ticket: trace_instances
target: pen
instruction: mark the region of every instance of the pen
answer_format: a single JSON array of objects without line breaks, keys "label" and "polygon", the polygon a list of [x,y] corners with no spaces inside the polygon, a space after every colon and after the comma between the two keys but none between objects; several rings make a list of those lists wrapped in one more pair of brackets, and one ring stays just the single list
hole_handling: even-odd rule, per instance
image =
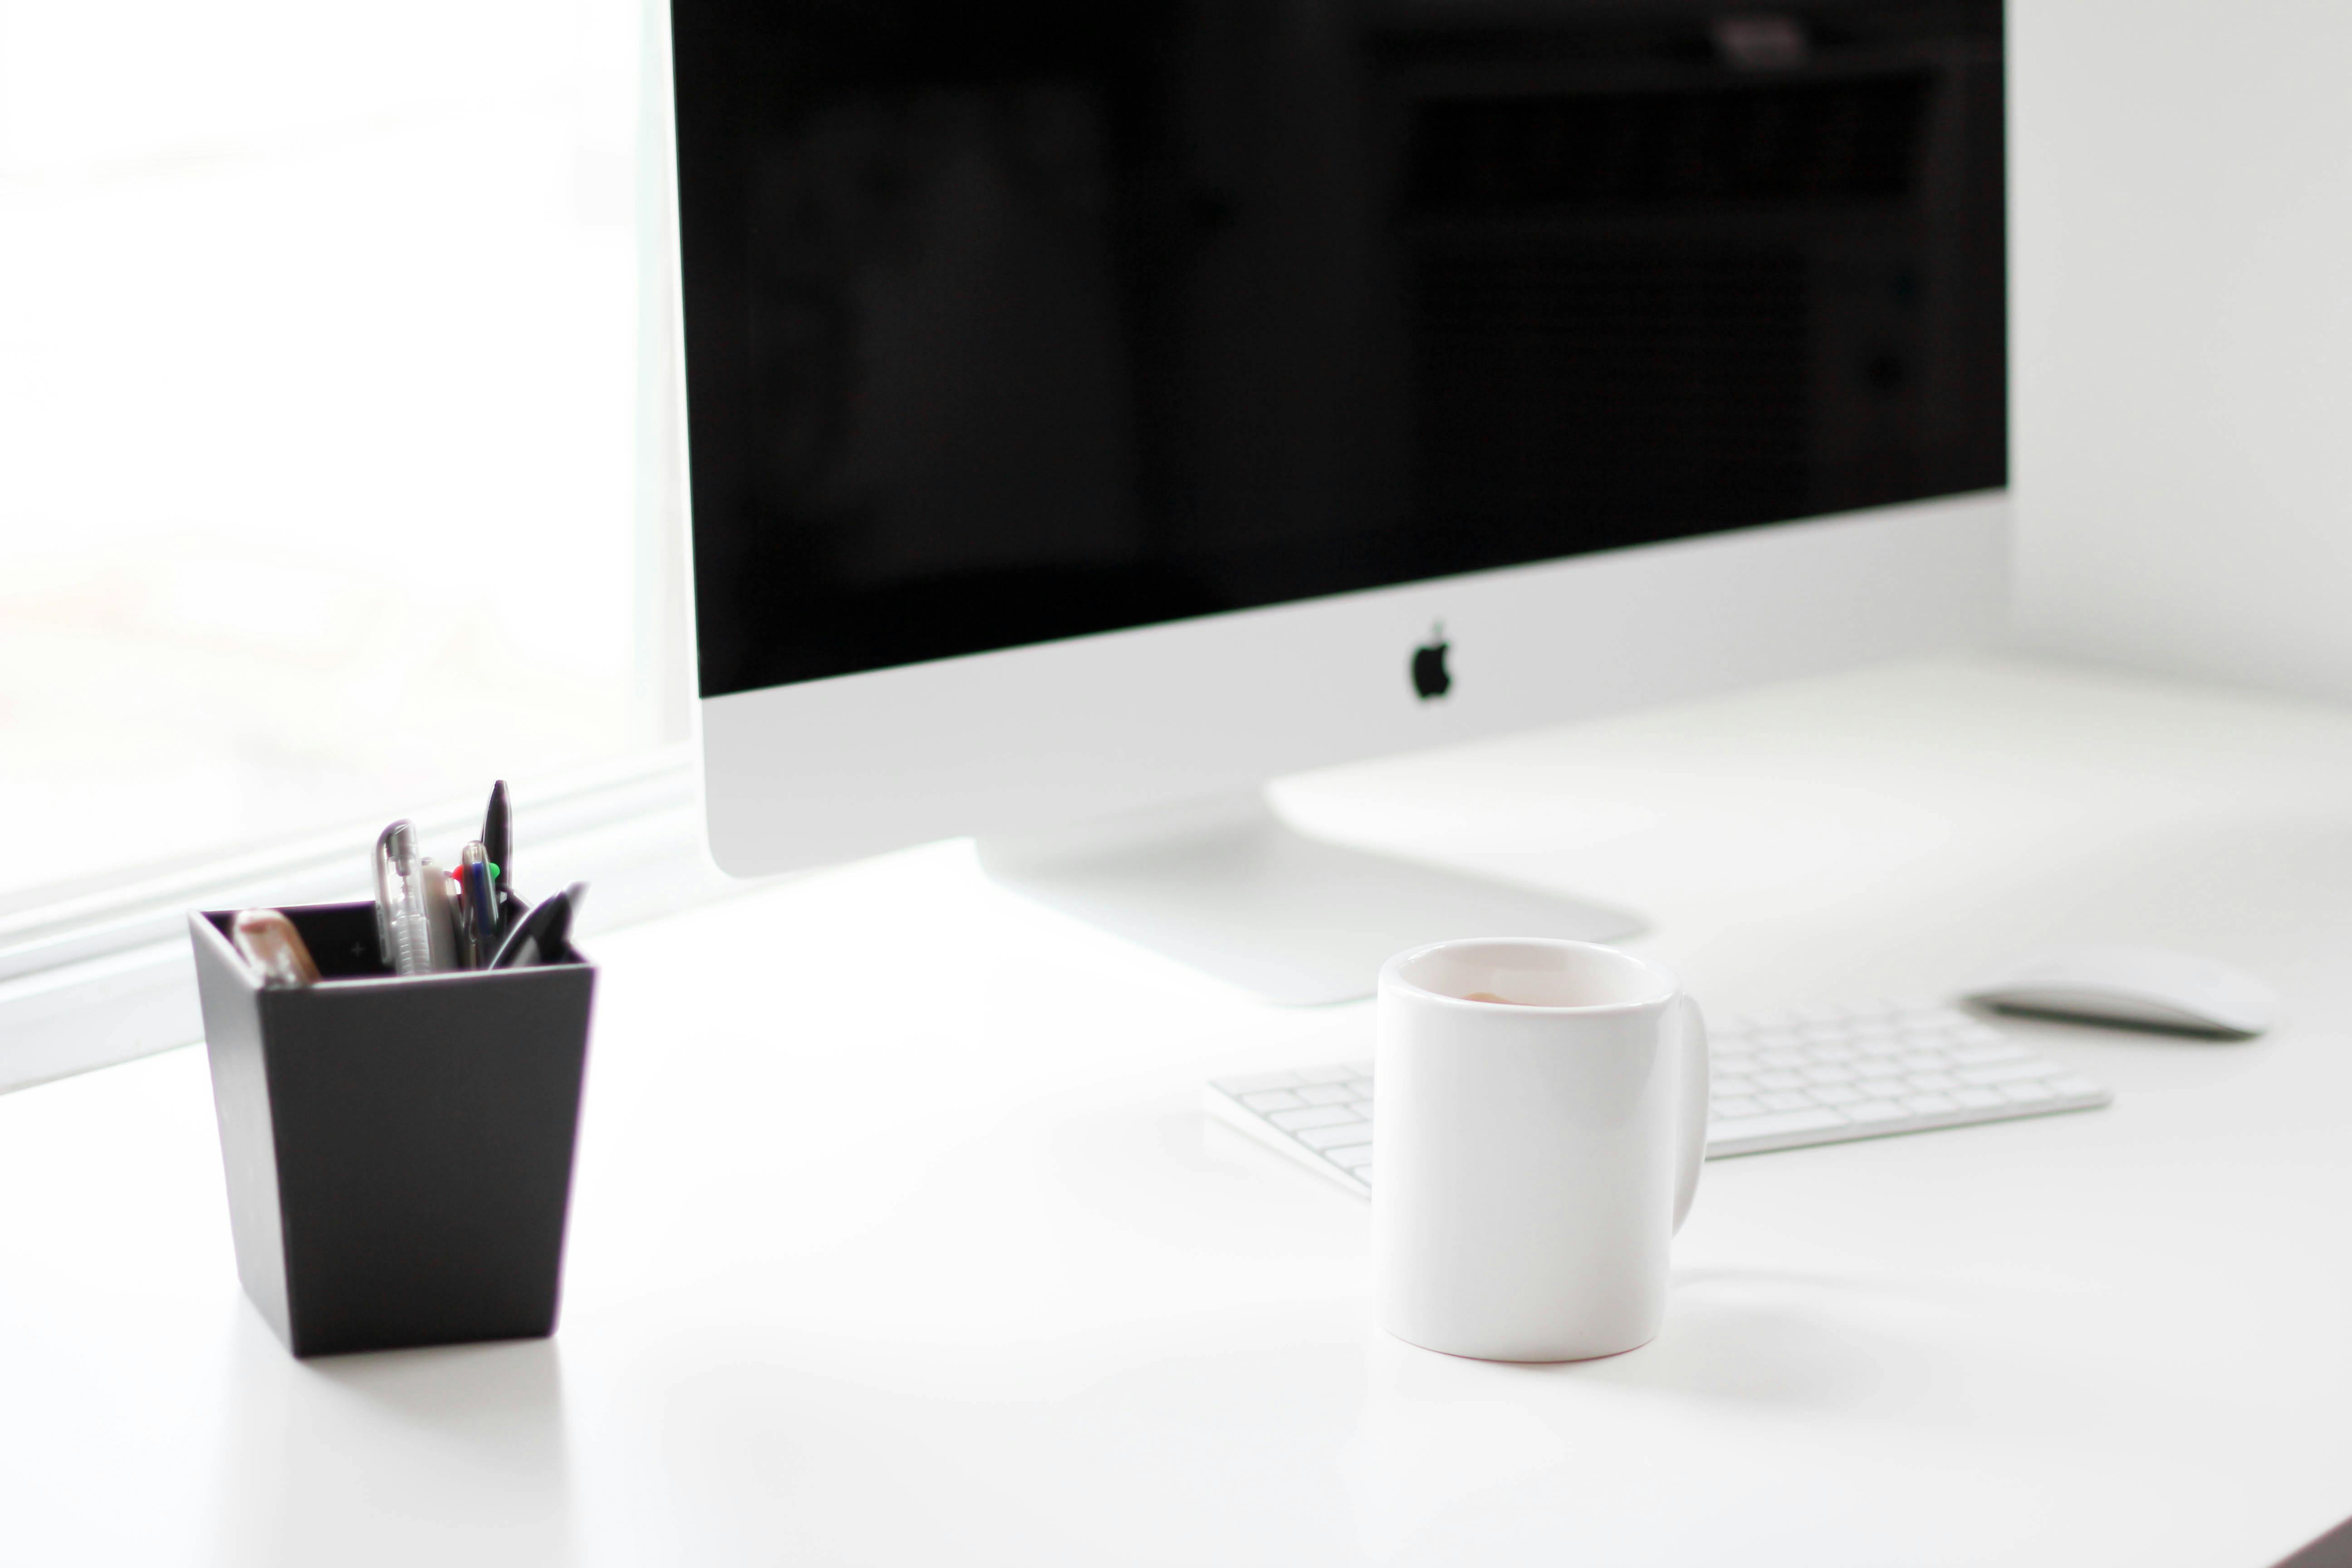
[{"label": "pen", "polygon": [[385,960],[397,975],[432,973],[431,913],[425,884],[425,868],[417,852],[414,824],[405,818],[390,824],[378,837],[375,859],[378,928]]},{"label": "pen", "polygon": [[453,869],[441,874],[439,884],[449,910],[454,964],[458,969],[481,968],[471,938],[473,927],[467,903],[467,892],[462,869]]},{"label": "pen", "polygon": [[492,870],[495,900],[492,906],[492,931],[502,931],[506,923],[503,910],[507,896],[512,896],[511,859],[512,850],[510,806],[506,781],[497,780],[490,794],[480,840]]},{"label": "pen", "polygon": [[370,884],[375,890],[374,918],[379,940],[379,950],[388,965],[393,963],[394,944],[389,924],[386,868],[395,831],[406,826],[404,821],[396,821],[381,831],[371,855]]},{"label": "pen", "polygon": [[568,951],[568,928],[578,905],[584,897],[586,883],[577,881],[533,907],[507,935],[488,966],[494,970],[561,962]]},{"label": "pen", "polygon": [[231,938],[237,952],[256,972],[266,987],[305,987],[320,980],[320,973],[307,946],[289,919],[279,910],[257,909],[240,911],[232,920]]},{"label": "pen", "polygon": [[455,877],[461,893],[457,945],[462,967],[486,969],[498,948],[499,924],[492,884],[491,863],[482,842],[475,841],[462,847]]}]

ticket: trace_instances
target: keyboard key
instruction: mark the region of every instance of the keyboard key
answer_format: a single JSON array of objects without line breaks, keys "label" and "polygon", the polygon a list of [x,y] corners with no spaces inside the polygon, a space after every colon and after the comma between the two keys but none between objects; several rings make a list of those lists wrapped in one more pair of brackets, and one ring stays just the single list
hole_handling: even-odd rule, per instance
[{"label": "keyboard key", "polygon": [[1952,1096],[1960,1105],[1972,1109],[1980,1109],[2005,1104],[2008,1100],[1999,1090],[1987,1088],[1966,1087],[1952,1091]]},{"label": "keyboard key", "polygon": [[1911,1073],[1909,1080],[1914,1089],[1923,1092],[1948,1092],[1961,1088],[1960,1080],[1948,1072],[1935,1071]]},{"label": "keyboard key", "polygon": [[1711,1122],[1708,1129],[1709,1142],[1739,1140],[1784,1135],[1790,1133],[1831,1130],[1844,1124],[1839,1112],[1822,1108],[1809,1110],[1723,1122]]},{"label": "keyboard key", "polygon": [[1730,1053],[1717,1050],[1711,1053],[1711,1061],[1714,1070],[1718,1073],[1743,1076],[1750,1074],[1759,1069],[1760,1065],[1753,1055],[1740,1053]]},{"label": "keyboard key", "polygon": [[1717,1073],[1711,1079],[1711,1091],[1717,1096],[1748,1094],[1754,1091],[1757,1088],[1752,1079],[1743,1075]]},{"label": "keyboard key", "polygon": [[1717,1096],[1712,1098],[1710,1103],[1710,1117],[1727,1120],[1763,1114],[1765,1108],[1761,1101],[1750,1096]]},{"label": "keyboard key", "polygon": [[1844,1084],[1853,1082],[1857,1075],[1852,1068],[1837,1064],[1821,1064],[1803,1068],[1802,1076],[1811,1085]]},{"label": "keyboard key", "polygon": [[2052,1064],[2030,1058],[2026,1059],[1958,1068],[1957,1075],[1964,1082],[1974,1085],[1991,1085],[2011,1080],[2052,1077]]},{"label": "keyboard key", "polygon": [[1363,1076],[1348,1064],[1295,1069],[1298,1079],[1303,1083],[1343,1083],[1352,1079]]},{"label": "keyboard key", "polygon": [[1225,1093],[1238,1098],[1252,1092],[1280,1087],[1285,1088],[1295,1087],[1303,1081],[1295,1072],[1286,1069],[1213,1080],[1215,1086]]},{"label": "keyboard key", "polygon": [[1268,1121],[1285,1130],[1295,1131],[1306,1129],[1356,1122],[1362,1120],[1346,1106],[1321,1106],[1276,1111],[1267,1117]]},{"label": "keyboard key", "polygon": [[1348,1085],[1353,1098],[1361,1100],[1370,1100],[1373,1093],[1373,1084],[1370,1077],[1366,1076],[1352,1081]]},{"label": "keyboard key", "polygon": [[1805,1080],[1796,1073],[1783,1070],[1759,1071],[1753,1075],[1755,1082],[1762,1089],[1769,1090],[1781,1090],[1801,1088]]},{"label": "keyboard key", "polygon": [[1872,1123],[1903,1119],[1905,1113],[1900,1105],[1885,1100],[1864,1100],[1840,1107],[1839,1110],[1850,1121],[1858,1123]]},{"label": "keyboard key", "polygon": [[2015,1041],[1998,1038],[1992,1041],[1958,1044],[1945,1054],[1953,1063],[1965,1066],[1981,1065],[2023,1058],[2032,1056],[2029,1048]]},{"label": "keyboard key", "polygon": [[1799,1068],[1805,1064],[1808,1058],[1804,1053],[1791,1048],[1766,1049],[1759,1053],[1759,1060],[1765,1068],[1785,1069]]},{"label": "keyboard key", "polygon": [[1900,1102],[1906,1110],[1918,1115],[1939,1115],[1960,1110],[1958,1102],[1949,1096],[1939,1093],[1919,1093],[1905,1097]]},{"label": "keyboard key", "polygon": [[2077,1075],[2070,1075],[2050,1081],[2050,1086],[2055,1094],[2069,1097],[2098,1094],[2103,1092],[2099,1085],[2089,1079]]},{"label": "keyboard key", "polygon": [[2029,1103],[2056,1098],[2055,1093],[2048,1083],[2040,1081],[2015,1081],[2001,1084],[2001,1092],[2013,1102]]},{"label": "keyboard key", "polygon": [[1305,1103],[1320,1105],[1343,1104],[1355,1098],[1348,1085],[1342,1081],[1309,1085],[1296,1091],[1297,1099]]},{"label": "keyboard key", "polygon": [[1890,1100],[1911,1091],[1906,1079],[1889,1076],[1881,1076],[1860,1079],[1855,1086],[1865,1095],[1872,1098]]},{"label": "keyboard key", "polygon": [[1858,1089],[1848,1084],[1822,1084],[1814,1086],[1811,1092],[1813,1100],[1821,1105],[1842,1106],[1858,1101],[1864,1098]]},{"label": "keyboard key", "polygon": [[1768,1093],[1760,1097],[1763,1106],[1771,1111],[1789,1111],[1811,1108],[1816,1103],[1810,1094],[1794,1090]]},{"label": "keyboard key", "polygon": [[1815,1047],[1808,1054],[1814,1062],[1828,1064],[1851,1062],[1861,1058],[1864,1054],[1857,1047],[1850,1043],[1838,1043]]},{"label": "keyboard key", "polygon": [[1370,1122],[1358,1122],[1354,1124],[1308,1128],[1296,1133],[1298,1142],[1312,1149],[1326,1150],[1353,1144],[1369,1144],[1372,1137],[1372,1128]]},{"label": "keyboard key", "polygon": [[1343,1168],[1355,1171],[1360,1174],[1367,1174],[1373,1156],[1373,1146],[1370,1143],[1359,1143],[1331,1149],[1326,1152],[1326,1158]]},{"label": "keyboard key", "polygon": [[1898,1055],[1892,1058],[1890,1065],[1908,1074],[1937,1071],[1948,1066],[1948,1058],[1940,1053],[1914,1050]]},{"label": "keyboard key", "polygon": [[1240,1096],[1240,1102],[1253,1110],[1263,1112],[1298,1108],[1307,1103],[1297,1093],[1286,1088],[1262,1090]]}]

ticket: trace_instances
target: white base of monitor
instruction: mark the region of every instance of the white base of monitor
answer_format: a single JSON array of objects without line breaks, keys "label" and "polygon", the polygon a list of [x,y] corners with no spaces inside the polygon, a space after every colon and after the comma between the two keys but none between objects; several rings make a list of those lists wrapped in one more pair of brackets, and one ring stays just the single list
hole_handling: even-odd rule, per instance
[{"label": "white base of monitor", "polygon": [[1013,890],[1200,969],[1273,1003],[1322,1005],[1370,996],[1381,962],[1396,952],[1459,935],[1551,936],[1608,942],[1636,934],[1644,923],[1630,913],[1309,838],[1283,824],[1256,790],[1124,816],[1062,835],[982,838],[978,851],[988,875]]},{"label": "white base of monitor", "polygon": [[[2007,502],[1998,492],[1758,528],[712,697],[701,700],[709,848],[723,870],[746,877],[849,860],[934,839],[1060,832],[1066,824],[1233,791],[1306,770],[1703,696],[1722,689],[1966,646],[1997,631],[2006,600]],[[1417,651],[1443,624],[1453,687],[1441,700],[1420,699],[1412,672]]]}]

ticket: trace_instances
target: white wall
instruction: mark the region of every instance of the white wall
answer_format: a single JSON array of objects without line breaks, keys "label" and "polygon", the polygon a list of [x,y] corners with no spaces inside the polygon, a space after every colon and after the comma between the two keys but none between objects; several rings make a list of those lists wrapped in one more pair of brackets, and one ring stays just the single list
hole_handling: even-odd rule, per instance
[{"label": "white wall", "polygon": [[2352,699],[2352,4],[2345,0],[2012,0],[2010,12],[2014,483],[2021,635],[2032,646]]}]

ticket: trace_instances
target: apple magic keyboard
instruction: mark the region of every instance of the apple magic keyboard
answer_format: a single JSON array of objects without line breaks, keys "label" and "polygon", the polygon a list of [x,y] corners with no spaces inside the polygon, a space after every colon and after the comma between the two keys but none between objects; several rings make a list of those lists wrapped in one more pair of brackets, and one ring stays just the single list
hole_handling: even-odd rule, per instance
[{"label": "apple magic keyboard", "polygon": [[[2110,1092],[1978,1018],[1946,1005],[1884,1002],[1753,1015],[1708,1025],[1713,1068],[1707,1156],[1714,1158],[2101,1107],[2112,1101]],[[1212,1080],[1204,1096],[1207,1111],[1360,1194],[1369,1195],[1376,1159],[1373,1064],[1361,1060]]]}]

